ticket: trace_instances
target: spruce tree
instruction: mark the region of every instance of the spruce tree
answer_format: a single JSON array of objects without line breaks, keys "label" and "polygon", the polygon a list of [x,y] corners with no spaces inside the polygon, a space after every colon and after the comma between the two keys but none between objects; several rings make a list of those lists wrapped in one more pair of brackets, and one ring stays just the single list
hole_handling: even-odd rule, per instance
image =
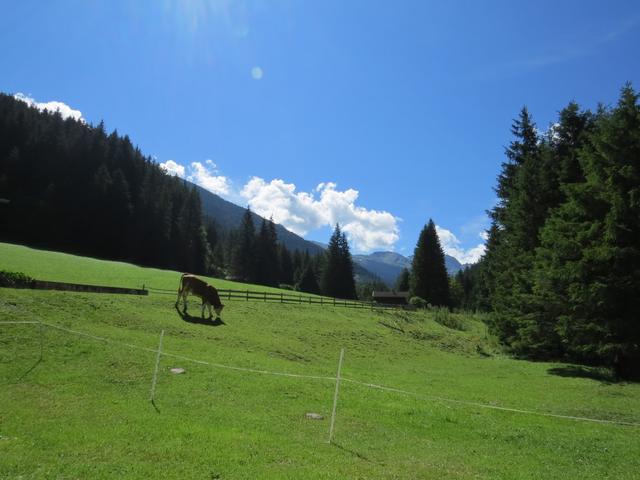
[{"label": "spruce tree", "polygon": [[279,274],[278,252],[277,237],[275,230],[275,226],[272,220],[267,221],[263,218],[254,248],[254,252],[256,264],[256,283],[271,286],[276,286],[278,282]]},{"label": "spruce tree", "polygon": [[407,268],[403,268],[396,281],[395,287],[396,291],[401,292],[406,292],[410,290],[410,273]]},{"label": "spruce tree", "polygon": [[279,260],[280,264],[279,271],[280,274],[279,283],[289,285],[294,285],[294,270],[292,257],[290,252],[284,244],[281,244],[279,250]]},{"label": "spruce tree", "polygon": [[422,230],[414,252],[411,277],[411,295],[421,297],[433,306],[449,306],[449,280],[445,265],[444,254],[436,230],[434,222],[430,219],[428,223]]},{"label": "spruce tree", "polygon": [[340,231],[340,227],[337,223],[335,229],[330,239],[326,254],[326,259],[322,274],[321,285],[322,294],[337,298],[352,299],[356,299],[356,292],[352,260],[347,239],[344,233]]},{"label": "spruce tree", "polygon": [[640,200],[640,108],[637,95],[628,84],[623,88],[619,102],[612,112],[601,110],[597,116],[594,129],[577,157],[584,172],[584,181],[564,185],[567,199],[550,217],[542,232],[542,244],[538,252],[535,274],[535,294],[543,308],[541,316],[561,338],[567,356],[579,361],[609,365],[625,376],[640,376],[640,276]]},{"label": "spruce tree", "polygon": [[299,280],[296,286],[296,290],[308,293],[316,294],[320,294],[320,288],[317,279],[316,274],[311,264],[312,263],[307,263],[302,269]]},{"label": "spruce tree", "polygon": [[253,222],[252,213],[249,207],[247,207],[240,226],[235,237],[235,245],[231,248],[233,249],[231,267],[232,275],[236,278],[243,281],[253,283],[256,279],[256,265],[255,246],[256,242],[255,227]]}]

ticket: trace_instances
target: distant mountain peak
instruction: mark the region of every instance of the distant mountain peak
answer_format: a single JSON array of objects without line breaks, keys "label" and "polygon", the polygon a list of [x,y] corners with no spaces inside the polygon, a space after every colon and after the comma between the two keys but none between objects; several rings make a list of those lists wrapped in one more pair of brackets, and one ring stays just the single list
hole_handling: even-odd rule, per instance
[{"label": "distant mountain peak", "polygon": [[[412,257],[406,257],[396,252],[386,251],[377,251],[367,255],[353,255],[354,262],[370,271],[380,277],[388,286],[392,287],[401,271],[405,268],[411,269]],[[451,256],[445,254],[445,265],[450,276],[465,268],[458,260]]]}]

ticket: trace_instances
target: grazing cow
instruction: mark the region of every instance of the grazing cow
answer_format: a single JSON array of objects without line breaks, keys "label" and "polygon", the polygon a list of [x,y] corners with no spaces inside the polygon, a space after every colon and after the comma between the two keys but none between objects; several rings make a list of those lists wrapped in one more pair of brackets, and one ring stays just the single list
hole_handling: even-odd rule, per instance
[{"label": "grazing cow", "polygon": [[181,277],[178,292],[178,297],[175,304],[177,308],[182,295],[184,310],[185,313],[187,310],[187,297],[189,293],[202,298],[202,309],[201,316],[204,318],[205,305],[209,307],[209,318],[212,318],[211,306],[213,306],[218,317],[224,306],[221,302],[216,288],[210,285],[193,275],[185,273]]}]

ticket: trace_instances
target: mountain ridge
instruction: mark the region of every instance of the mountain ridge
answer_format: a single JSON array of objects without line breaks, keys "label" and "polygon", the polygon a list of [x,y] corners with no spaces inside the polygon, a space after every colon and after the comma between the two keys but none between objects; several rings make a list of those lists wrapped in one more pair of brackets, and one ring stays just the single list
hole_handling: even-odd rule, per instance
[{"label": "mountain ridge", "polygon": [[[201,201],[203,214],[214,220],[217,226],[226,231],[237,229],[241,224],[246,209],[215,194],[194,183],[185,180],[186,183],[194,186],[199,194]],[[278,241],[283,244],[290,250],[308,251],[310,255],[315,255],[325,250],[322,247],[286,229],[286,227],[276,223],[275,225]],[[264,218],[252,211],[252,218],[257,228]]]},{"label": "mountain ridge", "polygon": [[[386,251],[378,251],[367,255],[353,255],[354,264],[355,263],[381,278],[390,288],[394,286],[397,278],[400,273],[404,268],[411,269],[412,257],[406,257],[396,252]],[[445,254],[445,265],[449,275],[454,275],[459,271],[466,267],[452,256]]]}]

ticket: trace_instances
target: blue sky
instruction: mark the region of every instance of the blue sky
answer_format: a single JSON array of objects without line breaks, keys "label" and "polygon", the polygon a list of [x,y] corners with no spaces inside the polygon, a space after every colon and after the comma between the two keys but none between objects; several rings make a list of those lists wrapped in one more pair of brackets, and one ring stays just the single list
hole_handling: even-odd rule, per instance
[{"label": "blue sky", "polygon": [[464,261],[474,260],[482,250],[480,235],[487,224],[485,211],[495,203],[493,188],[510,136],[510,123],[525,104],[542,130],[555,120],[557,111],[573,99],[585,107],[614,103],[624,82],[631,81],[640,89],[640,3],[634,1],[444,2],[414,1],[160,1],[3,1],[0,19],[0,91],[21,95],[26,101],[78,111],[87,122],[105,121],[106,129],[129,135],[139,147],[173,172],[191,178],[230,199],[264,214],[310,239],[326,241],[335,220],[346,228],[354,251],[393,250],[410,255],[422,227],[431,217],[438,224],[446,250]]}]

